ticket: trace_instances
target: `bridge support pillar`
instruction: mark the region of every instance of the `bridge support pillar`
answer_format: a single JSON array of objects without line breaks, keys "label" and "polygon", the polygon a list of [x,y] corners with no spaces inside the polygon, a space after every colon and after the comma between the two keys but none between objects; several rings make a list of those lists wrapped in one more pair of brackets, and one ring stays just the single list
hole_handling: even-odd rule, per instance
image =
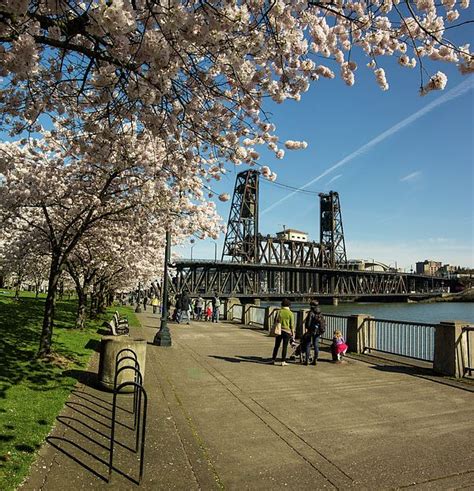
[{"label": "bridge support pillar", "polygon": [[347,322],[347,339],[346,339],[348,346],[350,352],[358,353],[362,353],[371,348],[376,346],[376,335],[375,322],[369,322],[374,317],[364,314],[350,315]]},{"label": "bridge support pillar", "polygon": [[265,308],[264,329],[269,332],[270,332],[272,326],[273,326],[275,319],[276,312],[280,309],[276,306],[268,306]]},{"label": "bridge support pillar", "polygon": [[435,372],[448,376],[457,377],[463,377],[465,370],[471,360],[467,360],[467,336],[463,335],[462,328],[468,324],[466,321],[443,321],[435,328],[435,339],[433,368]]},{"label": "bridge support pillar", "polygon": [[233,306],[236,305],[240,305],[240,301],[238,298],[234,298],[230,297],[225,301],[225,305],[224,318],[227,320],[232,320],[233,316]]}]

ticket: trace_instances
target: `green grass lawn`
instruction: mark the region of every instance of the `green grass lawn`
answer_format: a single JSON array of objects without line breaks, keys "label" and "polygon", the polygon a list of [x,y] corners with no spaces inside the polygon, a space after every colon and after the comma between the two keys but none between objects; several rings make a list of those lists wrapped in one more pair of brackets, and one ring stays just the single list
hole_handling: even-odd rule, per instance
[{"label": "green grass lawn", "polygon": [[[0,490],[5,491],[15,489],[25,477],[37,451],[44,441],[77,380],[72,375],[76,369],[85,369],[100,336],[97,332],[105,317],[89,322],[87,328],[83,330],[73,329],[76,309],[75,300],[63,300],[57,302],[57,315],[53,339],[54,363],[35,360],[41,330],[44,298],[35,299],[33,294],[22,291],[19,302],[14,301],[11,292],[7,294],[0,294],[0,335],[2,339],[0,353]],[[131,326],[139,326],[138,320],[130,307],[112,307],[107,317],[115,310],[128,317]]]}]

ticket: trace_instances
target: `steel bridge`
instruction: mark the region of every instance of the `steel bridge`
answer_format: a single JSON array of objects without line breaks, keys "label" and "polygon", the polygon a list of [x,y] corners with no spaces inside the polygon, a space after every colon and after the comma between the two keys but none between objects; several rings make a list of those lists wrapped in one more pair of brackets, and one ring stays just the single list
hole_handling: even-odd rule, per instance
[{"label": "steel bridge", "polygon": [[406,300],[434,296],[446,291],[449,282],[441,278],[390,271],[361,271],[348,267],[339,196],[336,192],[320,193],[320,242],[293,240],[283,233],[273,236],[264,236],[258,231],[259,171],[247,170],[237,175],[221,261],[191,260],[180,260],[171,266],[175,273],[170,281],[171,291],[175,293],[186,290],[193,296],[211,296],[216,292],[222,297],[277,299],[285,297],[294,299],[313,298],[375,300]]},{"label": "steel bridge", "polygon": [[446,289],[447,283],[440,278],[405,273],[360,271],[302,266],[270,264],[260,264],[205,261],[199,260],[193,261],[181,260],[174,264],[176,274],[172,282],[172,290],[176,293],[185,289],[193,296],[212,296],[215,291],[222,297],[280,299],[286,297],[293,299],[306,299],[314,297],[331,299],[338,298],[365,300],[404,300],[435,296]]}]

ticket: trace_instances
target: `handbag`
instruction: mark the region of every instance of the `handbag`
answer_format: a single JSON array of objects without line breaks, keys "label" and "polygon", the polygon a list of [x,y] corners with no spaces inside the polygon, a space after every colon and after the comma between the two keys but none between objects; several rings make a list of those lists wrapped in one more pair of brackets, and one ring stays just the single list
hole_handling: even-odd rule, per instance
[{"label": "handbag", "polygon": [[281,324],[280,322],[276,322],[274,326],[274,332],[275,336],[280,336],[282,333]]},{"label": "handbag", "polygon": [[281,334],[281,326],[280,317],[279,315],[275,318],[275,322],[273,324],[269,335],[272,337],[280,336]]}]

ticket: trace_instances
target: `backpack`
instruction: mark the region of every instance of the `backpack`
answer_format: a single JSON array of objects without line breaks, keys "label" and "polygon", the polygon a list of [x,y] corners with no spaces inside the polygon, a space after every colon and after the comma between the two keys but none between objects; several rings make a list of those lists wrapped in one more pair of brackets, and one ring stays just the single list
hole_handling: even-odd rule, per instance
[{"label": "backpack", "polygon": [[325,319],[321,314],[317,314],[313,312],[309,312],[305,325],[310,332],[314,333],[319,336],[325,333],[326,329]]},{"label": "backpack", "polygon": [[324,334],[326,330],[326,325],[325,320],[322,314],[318,314],[316,317],[315,322],[316,323],[318,327],[317,329],[317,333],[320,335]]}]

